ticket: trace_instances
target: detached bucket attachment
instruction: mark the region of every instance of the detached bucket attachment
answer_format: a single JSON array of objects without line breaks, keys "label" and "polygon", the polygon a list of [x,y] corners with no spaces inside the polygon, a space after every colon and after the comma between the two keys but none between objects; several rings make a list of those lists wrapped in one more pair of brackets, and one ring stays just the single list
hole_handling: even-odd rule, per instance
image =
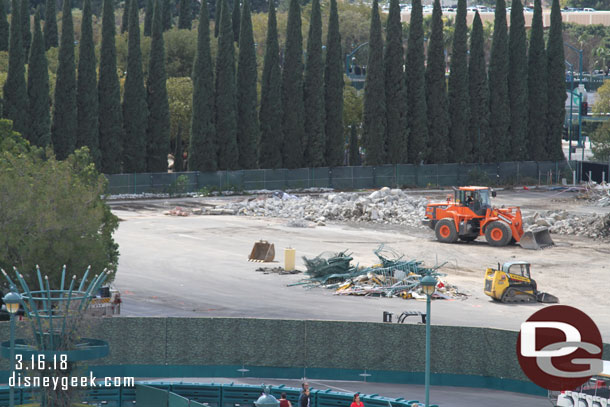
[{"label": "detached bucket attachment", "polygon": [[542,227],[524,233],[519,242],[522,248],[532,250],[536,250],[555,245],[550,235],[548,228]]},{"label": "detached bucket attachment", "polygon": [[536,294],[536,298],[538,302],[545,303],[558,303],[559,301],[557,297],[548,293],[541,292],[537,292]]},{"label": "detached bucket attachment", "polygon": [[248,260],[255,262],[271,262],[274,260],[275,254],[274,244],[262,240],[255,243],[249,256]]}]

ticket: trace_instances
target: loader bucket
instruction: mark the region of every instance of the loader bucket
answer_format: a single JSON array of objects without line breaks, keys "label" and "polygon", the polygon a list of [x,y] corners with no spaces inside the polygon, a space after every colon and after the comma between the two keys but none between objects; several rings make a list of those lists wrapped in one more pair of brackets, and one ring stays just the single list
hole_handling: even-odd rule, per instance
[{"label": "loader bucket", "polygon": [[271,262],[274,260],[275,254],[274,244],[262,240],[255,243],[249,256],[248,260],[256,262]]},{"label": "loader bucket", "polygon": [[558,303],[559,301],[557,297],[548,293],[542,292],[537,292],[536,294],[536,298],[538,302],[545,303]]},{"label": "loader bucket", "polygon": [[528,232],[525,232],[522,236],[519,243],[520,243],[521,247],[525,249],[536,250],[555,245],[550,235],[548,228],[544,227],[540,227]]}]

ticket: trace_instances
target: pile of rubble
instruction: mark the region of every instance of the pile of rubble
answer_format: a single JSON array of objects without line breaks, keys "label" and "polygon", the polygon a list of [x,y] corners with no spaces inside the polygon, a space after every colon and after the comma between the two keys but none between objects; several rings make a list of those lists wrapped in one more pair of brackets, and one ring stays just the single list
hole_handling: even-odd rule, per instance
[{"label": "pile of rubble", "polygon": [[604,182],[603,184],[590,183],[587,188],[587,194],[590,199],[595,202],[595,206],[604,207],[610,206],[610,184]]},{"label": "pile of rubble", "polygon": [[527,231],[540,226],[548,227],[551,233],[582,236],[597,239],[604,239],[610,237],[610,214],[596,214],[582,215],[572,214],[564,210],[556,211],[537,212],[528,216],[524,216],[524,230]]},{"label": "pile of rubble", "polygon": [[426,199],[412,196],[399,189],[391,189],[386,187],[367,195],[355,193],[326,193],[316,196],[296,196],[287,194],[280,196],[275,196],[265,199],[253,199],[246,201],[229,203],[224,208],[225,212],[232,212],[238,215],[249,216],[274,217],[297,219],[322,225],[329,220],[362,222],[387,223],[421,227],[421,219],[425,216]]},{"label": "pile of rubble", "polygon": [[403,259],[404,256],[391,249],[382,245],[374,252],[380,263],[367,267],[355,266],[350,262],[354,259],[345,251],[337,253],[325,252],[313,258],[303,258],[309,278],[302,282],[290,285],[319,286],[335,290],[335,295],[349,295],[395,297],[406,299],[423,299],[427,298],[422,292],[420,283],[422,276],[429,275],[437,277],[436,291],[432,298],[446,299],[455,298],[466,298],[465,294],[459,292],[457,288],[448,284],[438,277],[444,276],[436,271],[441,265],[434,268],[427,268],[422,266],[420,261]]}]

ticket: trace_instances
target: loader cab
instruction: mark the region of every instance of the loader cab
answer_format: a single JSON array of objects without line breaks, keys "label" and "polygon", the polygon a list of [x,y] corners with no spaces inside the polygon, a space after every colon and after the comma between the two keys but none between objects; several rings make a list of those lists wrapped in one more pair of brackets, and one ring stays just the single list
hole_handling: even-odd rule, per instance
[{"label": "loader cab", "polygon": [[529,280],[531,279],[530,274],[530,263],[519,261],[521,262],[514,262],[504,263],[502,266],[502,271],[513,275],[520,276]]},{"label": "loader cab", "polygon": [[491,209],[491,196],[495,196],[495,192],[490,193],[489,188],[471,187],[469,188],[460,188],[455,191],[455,202],[460,203],[461,205],[469,207],[472,211],[481,216],[485,215],[487,209]]}]

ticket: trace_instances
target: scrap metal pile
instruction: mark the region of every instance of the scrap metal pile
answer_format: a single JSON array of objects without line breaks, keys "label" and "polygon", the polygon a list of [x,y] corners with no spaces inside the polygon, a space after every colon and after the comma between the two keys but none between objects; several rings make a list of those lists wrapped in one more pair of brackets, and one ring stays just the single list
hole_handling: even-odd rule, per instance
[{"label": "scrap metal pile", "polygon": [[430,275],[437,277],[438,283],[433,298],[449,299],[454,298],[466,298],[465,294],[459,292],[457,287],[449,285],[438,277],[446,275],[436,272],[444,263],[433,268],[423,267],[421,261],[404,259],[404,256],[392,249],[381,244],[374,252],[380,262],[370,267],[362,267],[351,263],[353,259],[347,251],[336,253],[325,252],[313,258],[303,257],[306,268],[305,273],[310,276],[307,280],[292,285],[320,286],[330,289],[334,289],[336,295],[354,295],[410,298],[425,299],[425,295],[421,293],[420,281],[423,276]]}]

